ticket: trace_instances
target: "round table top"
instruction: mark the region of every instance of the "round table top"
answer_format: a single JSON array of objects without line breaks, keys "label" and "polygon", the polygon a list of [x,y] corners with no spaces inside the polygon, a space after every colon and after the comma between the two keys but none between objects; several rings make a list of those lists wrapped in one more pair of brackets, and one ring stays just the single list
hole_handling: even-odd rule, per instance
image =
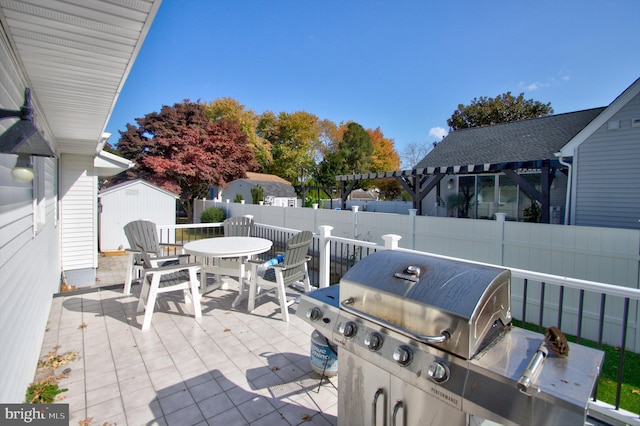
[{"label": "round table top", "polygon": [[186,253],[204,257],[234,257],[249,256],[266,252],[272,247],[272,241],[263,238],[253,237],[220,237],[216,238],[211,238],[194,241],[184,244],[184,250]]}]

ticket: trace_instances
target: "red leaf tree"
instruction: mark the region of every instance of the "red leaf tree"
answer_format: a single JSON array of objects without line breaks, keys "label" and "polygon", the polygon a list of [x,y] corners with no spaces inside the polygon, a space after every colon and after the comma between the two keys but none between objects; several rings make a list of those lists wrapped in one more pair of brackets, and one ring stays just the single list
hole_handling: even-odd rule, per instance
[{"label": "red leaf tree", "polygon": [[155,112],[148,114],[143,118],[136,119],[137,125],[127,124],[127,130],[120,133],[120,138],[116,150],[124,157],[136,163],[135,167],[120,175],[113,183],[138,178],[147,180],[160,187],[180,195],[180,203],[190,219],[193,219],[193,199],[207,197],[210,186],[215,185],[225,188],[227,183],[238,178],[246,177],[246,172],[257,170],[259,166],[256,161],[246,135],[240,129],[236,122],[224,120],[213,122],[205,116],[205,109],[203,104],[186,100],[173,106],[163,106],[159,113]]}]

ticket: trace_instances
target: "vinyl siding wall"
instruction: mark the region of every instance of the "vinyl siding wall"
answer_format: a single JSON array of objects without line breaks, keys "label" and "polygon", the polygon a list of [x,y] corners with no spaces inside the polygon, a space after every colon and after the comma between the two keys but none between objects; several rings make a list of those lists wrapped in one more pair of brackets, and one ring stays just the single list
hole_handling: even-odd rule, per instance
[{"label": "vinyl siding wall", "polygon": [[633,118],[640,118],[640,96],[637,96],[610,119],[619,122],[619,130],[609,130],[606,123],[578,148],[576,165],[575,208],[573,225],[640,229],[640,127],[632,127],[631,123]]},{"label": "vinyl siding wall", "polygon": [[[61,167],[62,173],[60,193],[62,225],[61,229],[62,265],[69,280],[69,285],[84,286],[95,284],[95,268],[97,268],[97,206],[95,201],[97,196],[97,179],[93,174],[93,158],[84,156],[66,154],[61,157]],[[74,277],[83,277],[78,279],[89,282],[71,282]],[[73,273],[81,270],[85,273],[79,275]]]},{"label": "vinyl siding wall", "polygon": [[[18,403],[24,401],[26,388],[33,380],[51,305],[52,294],[59,290],[60,276],[60,255],[59,232],[57,225],[57,159],[38,159],[35,166],[36,178],[32,183],[18,183],[11,178],[10,172],[16,161],[16,156],[0,154],[0,340],[4,346],[0,353],[0,383],[0,400],[4,403]],[[0,108],[18,109],[24,101],[25,80],[10,50],[4,34],[0,28]],[[45,121],[38,118],[38,110],[35,114],[37,127],[46,134],[50,134]],[[12,125],[14,120],[0,120],[0,133]],[[38,227],[34,222],[34,206],[39,206]],[[39,189],[38,202],[34,202],[34,186]],[[48,138],[54,147],[56,142]],[[36,100],[38,94],[32,93]]]}]

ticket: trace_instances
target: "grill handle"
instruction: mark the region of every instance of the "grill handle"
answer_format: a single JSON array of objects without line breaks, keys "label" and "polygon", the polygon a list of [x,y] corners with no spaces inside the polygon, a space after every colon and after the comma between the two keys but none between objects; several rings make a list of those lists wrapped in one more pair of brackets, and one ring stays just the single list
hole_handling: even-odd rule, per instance
[{"label": "grill handle", "polygon": [[426,344],[443,343],[451,338],[451,334],[447,331],[442,331],[440,335],[435,336],[431,336],[419,334],[405,328],[366,313],[359,310],[351,306],[354,302],[353,298],[348,298],[340,303],[341,307],[345,310],[355,315],[361,316],[383,327],[385,327],[397,332],[405,335]]},{"label": "grill handle", "polygon": [[[374,396],[373,402],[372,405],[372,426],[376,426],[377,424],[377,403],[380,396],[383,396],[383,400],[384,398],[384,391],[382,388],[378,388]],[[383,404],[383,425],[386,425],[386,402],[384,406]]]}]

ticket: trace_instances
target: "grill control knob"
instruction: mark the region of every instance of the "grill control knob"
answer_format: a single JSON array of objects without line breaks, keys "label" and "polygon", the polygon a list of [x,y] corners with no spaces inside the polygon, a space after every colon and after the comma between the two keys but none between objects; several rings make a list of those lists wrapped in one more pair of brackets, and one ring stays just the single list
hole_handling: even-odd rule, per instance
[{"label": "grill control knob", "polygon": [[364,344],[372,351],[377,351],[382,347],[382,343],[383,341],[382,337],[379,333],[373,332],[371,332],[366,336],[364,340]]},{"label": "grill control knob", "polygon": [[411,348],[405,345],[401,345],[395,349],[393,354],[393,358],[396,362],[402,366],[406,366],[410,364],[412,360],[413,353]]},{"label": "grill control knob", "polygon": [[350,338],[356,335],[357,331],[357,326],[355,322],[349,321],[341,324],[339,330],[342,335],[348,338]]},{"label": "grill control knob", "polygon": [[306,316],[309,320],[313,321],[317,321],[322,318],[322,310],[318,307],[312,307],[314,308],[308,310]]},{"label": "grill control knob", "polygon": [[441,361],[435,361],[430,364],[428,370],[428,374],[431,378],[433,380],[438,383],[442,383],[446,382],[449,378],[450,374],[450,370],[447,364]]}]

